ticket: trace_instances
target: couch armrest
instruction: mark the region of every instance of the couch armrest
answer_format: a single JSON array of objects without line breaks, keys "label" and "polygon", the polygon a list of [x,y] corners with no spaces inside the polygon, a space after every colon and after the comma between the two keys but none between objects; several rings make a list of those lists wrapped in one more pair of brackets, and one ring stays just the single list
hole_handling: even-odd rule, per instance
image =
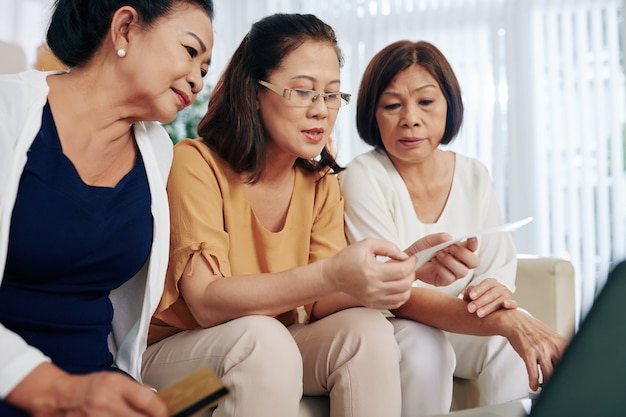
[{"label": "couch armrest", "polygon": [[525,309],[537,318],[566,338],[571,338],[574,334],[576,326],[575,287],[575,275],[573,265],[567,260],[558,258],[540,257],[525,255],[519,255],[516,282],[516,291],[513,297],[521,308]]}]

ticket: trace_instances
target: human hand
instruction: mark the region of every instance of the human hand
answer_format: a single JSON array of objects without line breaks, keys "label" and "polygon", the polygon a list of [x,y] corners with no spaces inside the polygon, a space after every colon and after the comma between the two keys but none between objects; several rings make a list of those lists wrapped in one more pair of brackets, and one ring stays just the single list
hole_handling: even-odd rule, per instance
[{"label": "human hand", "polygon": [[71,409],[67,412],[67,417],[118,416],[137,416],[164,417],[168,415],[166,406],[151,388],[140,384],[127,376],[114,372],[100,372],[77,377],[77,380],[73,382],[73,392],[76,394]]},{"label": "human hand", "polygon": [[525,362],[529,380],[529,386],[534,392],[550,378],[557,363],[568,344],[568,340],[558,334],[542,322],[521,310],[507,310],[505,314],[510,315],[512,320],[504,325],[506,331],[504,335],[515,350]]},{"label": "human hand", "polygon": [[[398,307],[408,300],[414,278],[415,257],[411,257],[389,242],[373,239],[366,239],[350,245],[339,253],[325,260],[322,271],[324,279],[330,282],[336,290],[349,294],[357,300],[364,306],[377,309],[393,309]],[[382,263],[377,260],[377,256],[385,256],[394,261]]]},{"label": "human hand", "polygon": [[[467,275],[470,269],[474,269],[478,266],[480,261],[479,257],[475,252],[478,246],[478,241],[476,237],[471,237],[464,241],[453,244],[437,252],[433,258],[418,269],[415,273],[415,279],[436,286],[446,286]],[[407,254],[412,255],[418,252],[445,242],[450,240],[451,236],[446,233],[436,233],[424,237],[418,240],[405,250]]]},{"label": "human hand", "polygon": [[468,286],[465,290],[463,295],[463,299],[470,302],[467,304],[468,312],[475,313],[479,317],[484,317],[489,314],[502,308],[509,309],[517,309],[517,302],[512,299],[512,292],[503,284],[494,278],[488,278],[475,285]]},{"label": "human hand", "polygon": [[[51,364],[47,363],[39,366],[20,383],[6,398],[7,402],[27,411],[30,416],[37,417],[116,417],[122,416],[135,417],[167,417],[168,413],[166,405],[151,388],[144,386],[127,376],[117,372],[105,371],[82,375],[70,375]],[[51,409],[50,405],[54,403],[55,407]]]}]

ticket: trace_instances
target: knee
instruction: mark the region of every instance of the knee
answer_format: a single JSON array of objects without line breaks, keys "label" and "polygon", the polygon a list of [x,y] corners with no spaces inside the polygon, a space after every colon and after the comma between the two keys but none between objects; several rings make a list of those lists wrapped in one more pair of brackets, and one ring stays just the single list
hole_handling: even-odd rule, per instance
[{"label": "knee", "polygon": [[[230,389],[230,395],[226,402],[218,407],[219,415],[269,415],[267,410],[283,410],[281,415],[293,415],[302,395],[303,368],[301,355],[295,341],[286,327],[276,319],[265,316],[247,316],[225,323],[232,327],[225,330],[224,346],[226,353],[221,362],[223,383]],[[269,401],[273,405],[269,408],[258,409]]]},{"label": "knee", "polygon": [[441,330],[415,321],[395,318],[391,320],[395,331],[395,335],[401,354],[401,368],[417,370],[421,373],[428,374],[432,372],[442,375],[447,375],[452,376],[456,366],[456,357],[455,352],[445,333]]},{"label": "knee", "polygon": [[351,346],[353,349],[362,351],[366,350],[370,358],[379,358],[382,360],[389,358],[397,362],[399,358],[399,349],[394,337],[393,328],[387,319],[380,311],[367,308],[352,308],[336,313],[338,321],[337,325],[339,337],[343,339],[344,349]]},{"label": "knee", "polygon": [[270,372],[274,375],[282,369],[289,369],[289,374],[296,374],[298,379],[301,380],[302,370],[302,359],[296,343],[286,327],[274,318],[263,316],[247,316],[238,319],[241,330],[236,339],[231,350],[230,358],[232,362],[247,362],[253,366],[257,372]]}]

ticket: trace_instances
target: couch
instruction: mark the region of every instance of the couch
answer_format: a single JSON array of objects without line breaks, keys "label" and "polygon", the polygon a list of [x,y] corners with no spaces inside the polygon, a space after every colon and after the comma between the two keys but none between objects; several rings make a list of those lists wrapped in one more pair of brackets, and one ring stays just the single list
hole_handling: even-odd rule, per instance
[{"label": "couch", "polygon": [[[564,337],[571,338],[576,330],[575,285],[574,268],[569,261],[557,258],[539,257],[520,255],[518,259],[517,279],[516,283],[517,287],[514,297],[520,306],[545,323]],[[478,406],[478,388],[476,381],[455,378],[452,406],[452,410],[458,410]],[[329,398],[325,396],[314,397],[304,396],[300,403],[300,409],[298,417],[329,417]],[[209,411],[206,415],[212,415]]]}]

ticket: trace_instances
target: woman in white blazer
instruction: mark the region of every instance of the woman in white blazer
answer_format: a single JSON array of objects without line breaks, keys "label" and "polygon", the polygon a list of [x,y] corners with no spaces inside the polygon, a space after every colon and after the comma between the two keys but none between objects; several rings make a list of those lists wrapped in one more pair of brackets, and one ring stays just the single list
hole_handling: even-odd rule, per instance
[{"label": "woman in white blazer", "polygon": [[211,56],[213,4],[211,0],[190,0],[82,1],[57,1],[46,40],[54,53],[71,70],[45,73],[34,70],[0,77],[0,271],[0,416],[40,415],[165,416],[167,409],[150,388],[139,383],[141,358],[145,348],[149,321],[161,296],[169,249],[169,213],[165,186],[172,156],[172,143],[160,123],[170,122],[201,90]]}]

